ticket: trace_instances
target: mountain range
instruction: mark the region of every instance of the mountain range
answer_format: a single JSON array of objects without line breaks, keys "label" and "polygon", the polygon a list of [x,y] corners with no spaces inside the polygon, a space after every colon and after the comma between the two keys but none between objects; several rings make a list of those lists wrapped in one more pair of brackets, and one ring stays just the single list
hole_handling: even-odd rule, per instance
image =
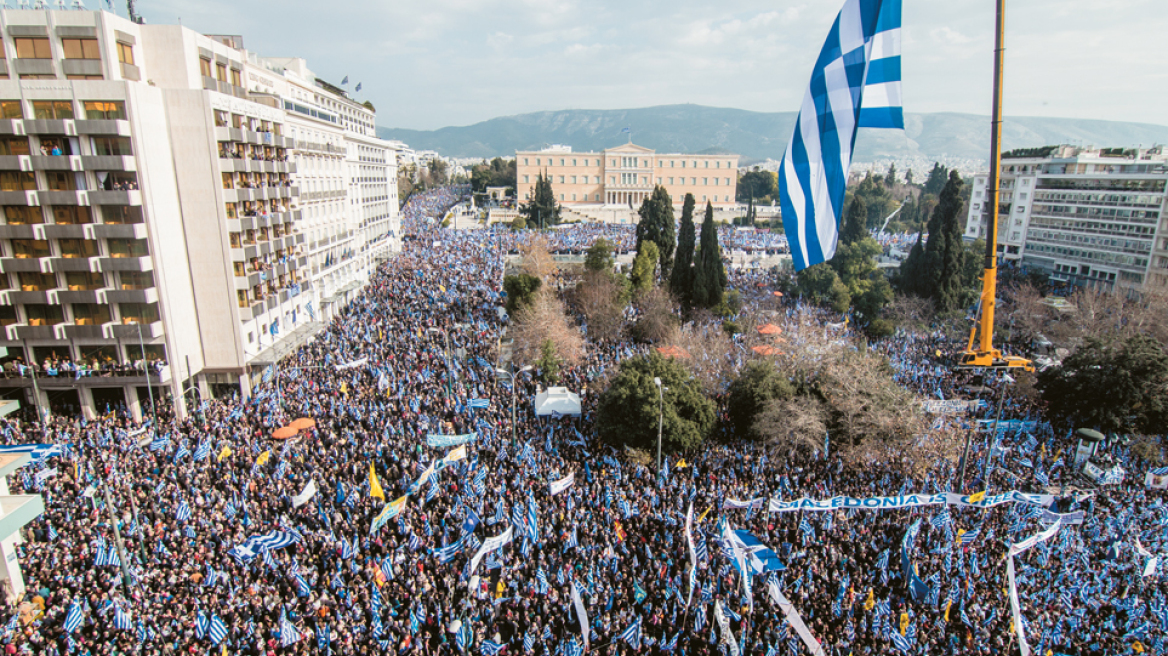
[{"label": "mountain range", "polygon": [[[635,143],[662,152],[697,153],[729,152],[741,155],[743,164],[782,157],[797,116],[795,112],[769,113],[686,104],[629,109],[544,111],[496,118],[467,126],[447,127],[429,131],[379,127],[377,131],[381,138],[400,140],[416,150],[433,150],[447,157],[477,157],[512,156],[516,150],[536,150],[550,144],[567,144],[578,152],[595,151],[621,144],[631,136]],[[956,113],[905,113],[905,130],[860,130],[853,161],[868,162],[885,159],[969,160],[984,162],[988,157],[990,122],[987,116]],[[1003,126],[1003,148],[1010,149],[1067,143],[1103,147],[1128,147],[1168,142],[1168,126],[1100,120],[1041,117],[1007,117]]]}]

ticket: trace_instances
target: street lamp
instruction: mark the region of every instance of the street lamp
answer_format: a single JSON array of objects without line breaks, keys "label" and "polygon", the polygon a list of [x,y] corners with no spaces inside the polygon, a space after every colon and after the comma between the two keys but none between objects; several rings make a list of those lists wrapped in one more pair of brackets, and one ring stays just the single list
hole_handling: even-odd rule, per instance
[{"label": "street lamp", "polygon": [[663,429],[663,392],[668,390],[669,388],[663,385],[660,377],[654,377],[653,381],[659,392],[659,425],[657,445],[657,470],[659,474],[661,470],[662,435]]},{"label": "street lamp", "polygon": [[[512,441],[512,447],[516,444],[517,440],[516,429],[516,420],[515,401],[517,394],[517,389],[516,380],[518,375],[535,369],[532,365],[527,365],[516,371],[509,372],[500,368],[495,369],[497,374],[505,375],[509,377],[512,386],[511,409]],[[514,365],[512,361],[512,369],[514,369]]]}]

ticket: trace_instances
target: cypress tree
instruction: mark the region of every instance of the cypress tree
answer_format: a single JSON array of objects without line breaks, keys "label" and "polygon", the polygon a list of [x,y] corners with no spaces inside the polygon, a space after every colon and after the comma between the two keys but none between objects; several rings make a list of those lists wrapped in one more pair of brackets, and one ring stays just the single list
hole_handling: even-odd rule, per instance
[{"label": "cypress tree", "polygon": [[525,218],[527,227],[541,227],[558,224],[561,219],[561,208],[555,199],[550,177],[539,174],[534,187],[531,200],[527,203],[521,204],[519,208],[519,214]]},{"label": "cypress tree", "polygon": [[702,227],[697,264],[695,268],[692,299],[695,305],[702,307],[712,307],[721,301],[727,279],[721,258],[716,227],[713,220],[713,206],[708,202]]},{"label": "cypress tree", "polygon": [[643,241],[652,241],[658,246],[662,279],[669,279],[672,269],[674,252],[676,244],[676,231],[673,212],[672,201],[667,191],[658,184],[650,196],[644,200],[638,213],[641,217],[636,229],[637,241],[636,249],[639,255]]},{"label": "cypress tree", "polygon": [[930,290],[928,294],[934,301],[938,310],[947,311],[955,308],[961,303],[962,280],[965,252],[962,227],[959,218],[963,204],[961,193],[963,182],[959,173],[955,170],[949,172],[949,178],[943,189],[928,224],[929,237],[925,245],[926,276],[923,282]]},{"label": "cypress tree", "polygon": [[844,218],[844,223],[840,238],[841,244],[851,244],[859,242],[867,235],[866,227],[868,215],[866,205],[859,194],[854,194]]},{"label": "cypress tree", "polygon": [[693,268],[696,237],[693,216],[695,200],[692,194],[687,193],[684,200],[676,254],[670,279],[670,287],[675,297],[684,305],[692,304]]}]

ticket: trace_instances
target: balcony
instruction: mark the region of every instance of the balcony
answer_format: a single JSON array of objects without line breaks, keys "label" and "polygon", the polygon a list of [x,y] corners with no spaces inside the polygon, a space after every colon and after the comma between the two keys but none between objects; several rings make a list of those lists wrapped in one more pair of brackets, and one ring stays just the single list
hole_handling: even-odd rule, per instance
[{"label": "balcony", "polygon": [[[106,288],[101,289],[87,290],[61,290],[56,292],[58,300],[61,304],[86,303],[97,304],[103,304],[107,303],[106,296]],[[100,337],[100,330],[98,335]]]},{"label": "balcony", "polygon": [[22,136],[26,134],[23,122],[21,119],[4,119],[0,121],[0,135],[18,135]]},{"label": "balcony", "polygon": [[23,191],[0,191],[0,205],[38,206],[40,204],[38,199],[37,192],[33,190],[27,190]]},{"label": "balcony", "polygon": [[0,156],[0,170],[8,170],[31,171],[31,164],[25,164],[29,156],[12,155],[7,156]]},{"label": "balcony", "polygon": [[80,156],[55,156],[33,155],[30,159],[33,169],[39,171],[82,171],[82,160]]},{"label": "balcony", "polygon": [[25,304],[44,304],[59,305],[58,294],[54,290],[36,291],[8,290],[0,293],[0,303],[7,305],[22,303]]},{"label": "balcony", "polygon": [[154,303],[158,302],[158,295],[157,288],[153,287],[139,290],[111,289],[105,294],[108,303]]},{"label": "balcony", "polygon": [[122,258],[100,257],[100,271],[135,271],[139,272],[152,271],[153,267],[152,259],[148,256],[140,257],[126,257]]},{"label": "balcony", "polygon": [[25,324],[13,324],[5,327],[7,336],[10,341],[27,340],[50,340],[57,339],[54,327],[50,325],[32,326]]},{"label": "balcony", "polygon": [[[80,135],[121,136],[131,137],[130,123],[126,120],[98,119],[96,120],[75,120],[76,131]],[[0,126],[0,131],[2,131],[2,126]]]},{"label": "balcony", "polygon": [[95,190],[88,192],[89,204],[96,205],[137,206],[141,206],[142,202],[140,190]]},{"label": "balcony", "polygon": [[94,273],[102,271],[101,266],[101,258],[97,257],[90,257],[88,258],[53,258],[51,264],[51,270],[57,272],[89,272]]},{"label": "balcony", "polygon": [[136,159],[132,156],[100,155],[95,156],[81,156],[81,162],[84,170],[95,171],[106,171],[133,172],[137,170],[136,165]]},{"label": "balcony", "polygon": [[104,330],[102,325],[64,325],[63,330],[67,339],[100,339],[104,338]]},{"label": "balcony", "polygon": [[89,224],[45,224],[42,226],[45,237],[49,238],[80,239],[94,239],[93,235],[87,228],[93,227]]},{"label": "balcony", "polygon": [[40,205],[68,205],[72,206],[83,205],[82,199],[85,192],[76,190],[55,191],[49,190],[39,190],[37,194]]},{"label": "balcony", "polygon": [[13,239],[44,239],[47,234],[43,225],[39,224],[31,225],[18,225],[6,224],[0,226],[0,238]]},{"label": "balcony", "polygon": [[50,258],[25,258],[5,257],[0,259],[0,273],[37,272],[47,273],[51,271]]},{"label": "balcony", "polygon": [[139,325],[141,328],[142,339],[147,340],[163,336],[163,326],[161,320],[156,322],[140,324],[132,323],[123,324],[119,323],[108,323],[101,326],[103,330],[103,337],[106,339],[137,339],[138,335]]},{"label": "balcony", "polygon": [[148,237],[148,232],[146,224],[138,223],[140,224],[95,224],[92,226],[94,234],[94,238],[115,238],[144,239]]},{"label": "balcony", "polygon": [[24,119],[24,129],[29,134],[47,135],[78,136],[74,119]]}]

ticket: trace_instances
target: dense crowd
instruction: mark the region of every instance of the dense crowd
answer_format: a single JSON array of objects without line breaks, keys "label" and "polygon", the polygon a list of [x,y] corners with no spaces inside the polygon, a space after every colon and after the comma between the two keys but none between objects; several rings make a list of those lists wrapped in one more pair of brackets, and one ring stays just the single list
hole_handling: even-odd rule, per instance
[{"label": "dense crowd", "polygon": [[[114,415],[91,420],[57,415],[44,426],[10,421],[0,427],[5,443],[62,444],[64,450],[11,477],[13,492],[39,491],[47,508],[17,548],[28,588],[4,635],[6,653],[143,654],[211,653],[249,654],[579,654],[584,646],[572,589],[588,614],[590,649],[605,654],[809,654],[769,591],[781,590],[829,654],[1016,654],[1006,587],[1006,546],[1042,531],[1048,510],[1013,502],[986,509],[944,505],[892,510],[768,512],[765,500],[934,493],[954,488],[957,467],[944,460],[915,480],[881,466],[847,468],[826,442],[822,453],[782,452],[732,439],[668,458],[662,473],[632,463],[595,438],[596,378],[646,349],[631,343],[596,345],[581,364],[564,370],[562,384],[583,396],[580,417],[536,418],[532,409],[536,373],[498,376],[501,237],[490,232],[441,230],[433,219],[466,193],[455,188],[413,196],[402,214],[411,241],[325,329],[270,371],[251,396],[208,402],[195,417],[177,420],[162,407],[146,427]],[[1168,587],[1162,566],[1148,577],[1134,538],[1152,554],[1168,551],[1166,494],[1141,485],[1145,467],[1118,438],[1102,446],[1130,472],[1123,482],[1074,496],[1070,436],[1054,434],[1034,408],[1011,396],[999,440],[980,432],[970,452],[972,489],[1055,491],[1057,513],[1082,512],[1082,524],[1061,525],[1054,537],[1017,556],[1018,594],[1027,637],[1039,653],[1091,654],[1166,653]],[[959,396],[963,383],[935,355],[957,343],[941,335],[900,334],[882,345],[902,383],[928,396]],[[783,568],[745,579],[720,539],[729,528],[745,530],[775,552]],[[273,440],[272,431],[304,416],[316,423],[289,440]],[[914,600],[901,562],[906,554],[929,591]],[[691,591],[686,517],[691,508],[698,571]],[[513,540],[471,565],[481,545],[509,529]],[[732,279],[764,298],[766,277],[754,271]],[[611,238],[617,228],[578,227],[556,232]],[[715,617],[715,606],[725,610],[733,648]],[[575,481],[553,496],[550,484],[571,474]],[[961,420],[975,423],[992,412],[990,405]],[[906,531],[920,529],[912,546],[903,550]],[[447,436],[443,448],[428,447],[432,435]],[[468,434],[465,455],[453,445]],[[512,393],[520,410],[511,423]]]}]

